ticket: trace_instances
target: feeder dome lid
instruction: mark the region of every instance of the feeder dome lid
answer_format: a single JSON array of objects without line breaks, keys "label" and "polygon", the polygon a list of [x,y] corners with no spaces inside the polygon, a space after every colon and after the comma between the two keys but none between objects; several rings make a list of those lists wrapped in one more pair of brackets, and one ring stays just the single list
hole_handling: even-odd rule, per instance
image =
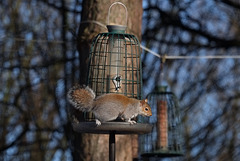
[{"label": "feeder dome lid", "polygon": [[156,86],[154,90],[154,92],[158,92],[156,93],[161,92],[159,93],[163,92],[167,92],[167,90],[168,86],[166,85],[158,85],[160,86]]},{"label": "feeder dome lid", "polygon": [[108,32],[113,33],[120,33],[124,34],[126,30],[127,27],[123,25],[107,25]]}]

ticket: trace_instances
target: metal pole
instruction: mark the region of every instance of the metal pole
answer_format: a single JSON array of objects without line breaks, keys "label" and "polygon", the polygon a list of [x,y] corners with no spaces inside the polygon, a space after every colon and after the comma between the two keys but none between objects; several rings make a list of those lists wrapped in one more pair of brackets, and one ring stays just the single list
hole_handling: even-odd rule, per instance
[{"label": "metal pole", "polygon": [[109,161],[115,161],[115,132],[110,132],[109,137]]}]

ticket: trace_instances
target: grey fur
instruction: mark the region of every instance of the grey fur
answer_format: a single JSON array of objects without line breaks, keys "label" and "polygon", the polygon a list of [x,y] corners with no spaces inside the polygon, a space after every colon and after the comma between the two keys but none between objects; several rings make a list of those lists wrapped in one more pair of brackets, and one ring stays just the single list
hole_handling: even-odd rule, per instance
[{"label": "grey fur", "polygon": [[122,118],[126,121],[127,121],[132,118],[137,116],[140,112],[140,101],[135,99],[136,100],[134,104],[129,104],[126,108],[126,110],[119,100],[111,100],[111,102],[104,102],[104,106],[101,104],[95,104],[96,101],[102,97],[103,96],[98,96],[100,97],[97,97],[93,104],[94,105],[94,109],[93,107],[92,111],[97,119],[102,122],[111,121],[117,119],[118,117]]},{"label": "grey fur", "polygon": [[[74,108],[75,108],[81,111],[86,112],[90,112],[92,110],[93,106],[93,100],[94,100],[96,95],[95,94],[93,90],[87,86],[81,86],[78,85],[74,86],[70,89],[69,90],[67,94],[67,98],[70,104],[74,106]],[[83,90],[87,91],[90,95],[90,98],[87,99],[89,100],[87,104],[82,102],[81,101],[82,98],[76,98],[73,96],[73,92],[77,90]],[[86,98],[84,96],[84,95],[82,97]]]},{"label": "grey fur", "polygon": [[[125,102],[115,98],[116,99],[108,99],[114,95],[110,94],[105,94],[95,98],[95,94],[92,89],[86,86],[81,87],[79,86],[74,86],[74,87],[70,89],[67,96],[70,103],[77,109],[84,112],[89,112],[89,111],[93,112],[94,115],[96,119],[96,124],[101,126],[101,122],[105,122],[114,120],[118,118],[119,117],[132,124],[137,122],[130,120],[133,118],[140,114],[140,115],[144,115],[144,114],[141,110],[142,106],[139,100],[132,98],[128,98],[129,103],[127,104],[125,100]],[[116,97],[115,94],[114,97]]]}]

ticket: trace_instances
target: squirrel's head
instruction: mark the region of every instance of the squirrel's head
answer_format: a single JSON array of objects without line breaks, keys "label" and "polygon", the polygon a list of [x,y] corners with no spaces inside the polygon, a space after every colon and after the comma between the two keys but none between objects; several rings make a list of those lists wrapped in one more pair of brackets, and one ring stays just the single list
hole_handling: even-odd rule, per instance
[{"label": "squirrel's head", "polygon": [[150,107],[148,103],[147,104],[148,100],[146,99],[142,100],[140,102],[140,106],[141,110],[140,108],[140,114],[146,116],[152,116],[152,112]]}]

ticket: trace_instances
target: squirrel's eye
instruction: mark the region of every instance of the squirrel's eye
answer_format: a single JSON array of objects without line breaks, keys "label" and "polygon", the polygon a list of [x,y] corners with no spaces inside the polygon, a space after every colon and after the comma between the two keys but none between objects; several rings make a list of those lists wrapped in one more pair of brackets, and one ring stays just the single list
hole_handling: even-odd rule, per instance
[{"label": "squirrel's eye", "polygon": [[145,111],[148,111],[148,108],[145,108]]}]

